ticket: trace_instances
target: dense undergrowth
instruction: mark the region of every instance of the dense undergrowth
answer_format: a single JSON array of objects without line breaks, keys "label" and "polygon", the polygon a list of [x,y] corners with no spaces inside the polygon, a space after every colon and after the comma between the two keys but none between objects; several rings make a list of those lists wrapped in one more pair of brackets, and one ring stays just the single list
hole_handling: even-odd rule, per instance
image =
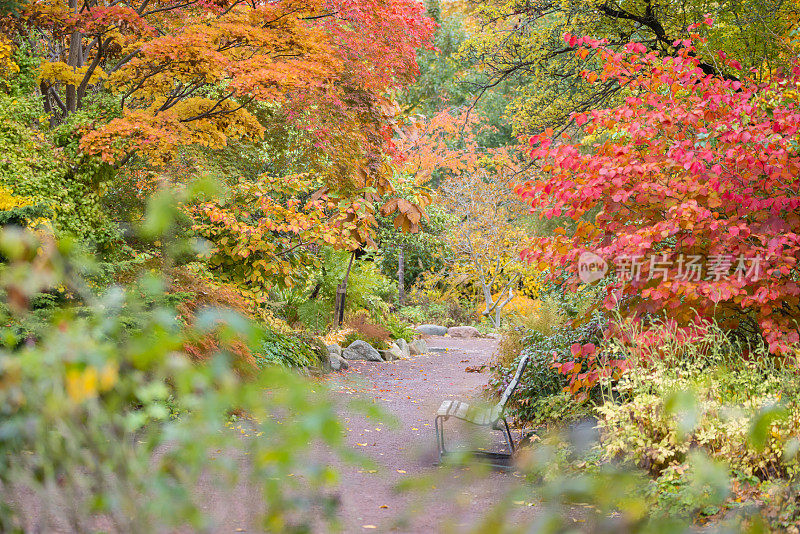
[{"label": "dense undergrowth", "polygon": [[[577,477],[599,477],[612,466],[643,474],[634,487],[645,509],[636,520],[655,525],[670,521],[727,526],[734,530],[762,527],[779,531],[794,531],[800,521],[798,502],[800,446],[800,375],[795,357],[774,357],[758,339],[750,342],[711,323],[700,323],[689,333],[670,322],[654,318],[647,327],[615,317],[595,314],[591,320],[570,321],[565,318],[545,328],[513,329],[506,332],[491,367],[489,393],[498,395],[513,374],[520,354],[530,354],[530,364],[508,408],[518,421],[534,431],[534,450],[539,447],[538,435],[562,434],[568,438],[555,448],[564,447],[576,429],[596,426],[598,434],[586,441],[580,461],[572,459],[567,469]],[[581,367],[581,374],[563,366],[567,361]],[[601,497],[590,492],[586,496],[592,503]],[[593,347],[587,358],[585,346]]]}]

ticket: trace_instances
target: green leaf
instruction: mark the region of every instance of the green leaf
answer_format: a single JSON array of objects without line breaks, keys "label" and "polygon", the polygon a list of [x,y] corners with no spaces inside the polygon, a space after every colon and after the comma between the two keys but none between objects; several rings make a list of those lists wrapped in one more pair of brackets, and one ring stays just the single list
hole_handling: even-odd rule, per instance
[{"label": "green leaf", "polygon": [[756,414],[752,420],[748,434],[748,440],[751,445],[758,449],[762,449],[766,446],[771,426],[774,422],[785,418],[787,414],[786,410],[783,406],[771,405],[763,408]]},{"label": "green leaf", "polygon": [[677,421],[676,430],[680,438],[691,432],[697,425],[700,419],[701,413],[697,401],[697,397],[695,392],[687,390],[681,390],[673,393],[667,398],[664,405],[665,413],[676,417]]},{"label": "green leaf", "polygon": [[142,231],[145,237],[152,238],[160,237],[166,234],[178,216],[175,198],[171,191],[163,190],[155,194],[148,200],[145,220],[142,227]]}]

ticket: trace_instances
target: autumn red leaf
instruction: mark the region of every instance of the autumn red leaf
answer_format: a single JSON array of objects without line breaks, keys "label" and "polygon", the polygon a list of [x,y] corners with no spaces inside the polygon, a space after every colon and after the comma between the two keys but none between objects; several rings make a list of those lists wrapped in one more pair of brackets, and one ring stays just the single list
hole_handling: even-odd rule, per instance
[{"label": "autumn red leaf", "polygon": [[[666,311],[678,324],[714,320],[731,329],[753,321],[775,354],[789,354],[799,337],[800,303],[798,260],[800,253],[800,153],[796,141],[800,126],[800,105],[795,89],[800,82],[800,70],[796,67],[784,76],[776,74],[766,83],[745,79],[733,80],[707,75],[699,68],[692,42],[682,39],[677,55],[666,59],[630,46],[621,51],[598,46],[598,53],[604,60],[602,74],[627,86],[633,95],[618,107],[596,111],[579,122],[585,135],[574,141],[552,142],[550,132],[531,139],[531,155],[541,168],[541,176],[517,187],[516,192],[544,217],[565,215],[580,223],[590,222],[594,232],[564,233],[538,239],[522,255],[531,262],[552,266],[551,277],[565,277],[572,288],[582,283],[578,275],[578,257],[587,250],[610,262],[605,307],[635,318]],[[624,262],[638,257],[637,276],[625,279]],[[691,262],[703,265],[702,276],[686,276]]]}]

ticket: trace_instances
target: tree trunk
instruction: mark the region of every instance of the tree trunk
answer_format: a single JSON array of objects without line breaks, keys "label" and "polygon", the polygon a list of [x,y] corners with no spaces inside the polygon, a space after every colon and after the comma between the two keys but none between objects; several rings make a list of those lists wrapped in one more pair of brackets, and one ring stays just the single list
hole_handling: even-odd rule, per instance
[{"label": "tree trunk", "polygon": [[399,248],[398,259],[398,269],[397,273],[398,279],[398,302],[400,306],[404,305],[405,298],[404,277],[404,246],[401,244]]},{"label": "tree trunk", "polygon": [[346,288],[342,283],[337,286],[335,301],[334,319],[337,327],[341,327],[343,323],[344,313],[344,309],[346,292]]},{"label": "tree trunk", "polygon": [[343,279],[337,288],[334,313],[334,319],[338,327],[342,327],[344,316],[344,312],[346,296],[347,285],[351,269],[356,252],[353,251],[350,258],[347,270]]},{"label": "tree trunk", "polygon": [[[483,284],[485,303],[485,308],[483,315],[490,320],[495,328],[499,328],[501,325],[502,310],[514,298],[513,288],[513,284],[516,280],[518,276],[514,276],[499,293],[496,301],[491,294],[491,287],[484,283]],[[503,300],[502,295],[507,291],[507,296]],[[494,317],[491,315],[494,311]]]},{"label": "tree trunk", "polygon": [[49,91],[49,87],[45,81],[40,81],[39,89],[40,89],[44,109],[45,113],[49,118],[49,123],[51,128],[57,124],[57,120],[52,106],[50,100]]},{"label": "tree trunk", "polygon": [[[70,36],[70,43],[68,53],[67,64],[74,69],[82,67],[82,33],[78,31],[73,31]],[[66,85],[66,102],[67,114],[77,111],[77,86],[73,84]],[[75,14],[78,14],[77,0],[69,0],[70,11]]]},{"label": "tree trunk", "polygon": [[498,295],[498,301],[496,305],[495,312],[495,317],[494,324],[495,328],[500,328],[501,324],[502,311],[509,302],[513,299],[514,295],[511,285],[507,286],[508,293],[507,297],[503,300],[499,300],[502,298]]}]

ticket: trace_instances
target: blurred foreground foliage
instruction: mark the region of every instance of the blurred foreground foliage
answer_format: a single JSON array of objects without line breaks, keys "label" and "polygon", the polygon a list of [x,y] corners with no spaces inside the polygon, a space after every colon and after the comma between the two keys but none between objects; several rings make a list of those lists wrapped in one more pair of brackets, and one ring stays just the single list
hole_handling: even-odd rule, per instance
[{"label": "blurred foreground foliage", "polygon": [[[186,528],[201,532],[221,528],[220,519],[205,509],[208,496],[197,490],[203,482],[228,500],[238,490],[247,496],[246,513],[263,531],[307,531],[313,524],[335,526],[336,499],[329,490],[337,478],[327,456],[354,457],[343,445],[343,429],[322,386],[310,387],[303,376],[280,365],[268,365],[245,380],[235,367],[237,343],[264,353],[263,347],[275,343],[275,333],[231,308],[205,306],[194,310],[190,324],[165,294],[166,282],[157,272],[146,271],[130,284],[94,289],[84,275],[94,270],[93,260],[68,239],[54,240],[49,233],[5,227],[0,234],[0,250],[5,260],[0,270],[5,319],[0,334],[0,532],[41,530],[149,532]],[[166,241],[173,223],[174,203],[152,201],[142,235]],[[53,297],[63,301],[33,333],[16,327],[34,314],[33,303]],[[192,362],[186,347],[199,345],[210,335],[217,341],[201,362]],[[239,433],[230,428],[234,420],[240,420]],[[166,248],[181,248],[176,238]],[[321,446],[328,454],[311,454]]]}]

